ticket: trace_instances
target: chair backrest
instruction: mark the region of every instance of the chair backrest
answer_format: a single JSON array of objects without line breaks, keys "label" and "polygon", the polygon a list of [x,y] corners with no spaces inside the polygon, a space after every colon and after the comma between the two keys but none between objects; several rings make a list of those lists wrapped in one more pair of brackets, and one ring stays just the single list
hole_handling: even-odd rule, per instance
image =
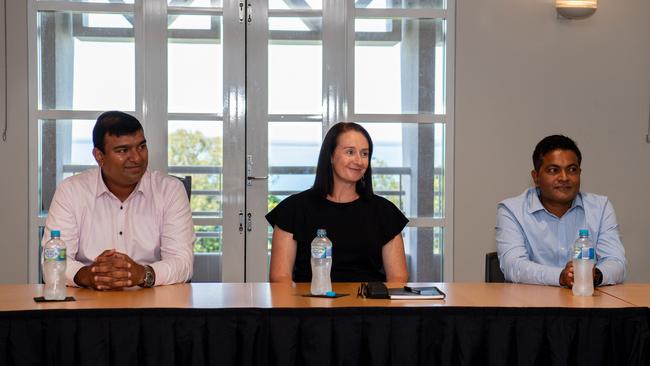
[{"label": "chair backrest", "polygon": [[486,254],[485,259],[485,282],[492,283],[502,283],[506,282],[504,275],[500,268],[498,256],[496,252],[491,252]]},{"label": "chair backrest", "polygon": [[182,177],[174,176],[177,178],[182,182],[187,194],[189,200],[191,200],[192,180],[192,176],[188,176]]}]

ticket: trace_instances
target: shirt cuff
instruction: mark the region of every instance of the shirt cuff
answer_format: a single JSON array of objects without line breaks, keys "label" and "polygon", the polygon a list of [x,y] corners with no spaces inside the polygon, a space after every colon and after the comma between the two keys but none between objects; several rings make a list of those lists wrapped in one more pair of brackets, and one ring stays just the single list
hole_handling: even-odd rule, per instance
[{"label": "shirt cuff", "polygon": [[81,287],[74,282],[74,278],[79,270],[84,267],[83,263],[76,261],[67,260],[66,276],[67,282],[67,286],[76,287]]},{"label": "shirt cuff", "polygon": [[600,263],[596,267],[601,270],[602,275],[602,279],[601,286],[609,285],[613,285],[619,283],[623,283],[625,280],[625,268],[618,263],[614,261],[605,261]]},{"label": "shirt cuff", "polygon": [[560,275],[562,272],[563,268],[553,267],[546,271],[545,282],[546,285],[559,286],[561,286],[560,281]]},{"label": "shirt cuff", "polygon": [[595,266],[601,271],[602,277],[602,281],[599,286],[612,285],[616,284],[616,280],[614,280],[610,270],[605,266]]},{"label": "shirt cuff", "polygon": [[169,280],[168,279],[169,275],[167,267],[162,263],[160,261],[154,263],[148,264],[153,270],[155,275],[155,279],[154,286],[164,285],[168,284]]}]

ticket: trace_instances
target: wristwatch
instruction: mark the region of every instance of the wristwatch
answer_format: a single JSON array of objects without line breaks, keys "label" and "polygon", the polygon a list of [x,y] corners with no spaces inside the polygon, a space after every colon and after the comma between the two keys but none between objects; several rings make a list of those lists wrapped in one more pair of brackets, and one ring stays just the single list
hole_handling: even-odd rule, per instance
[{"label": "wristwatch", "polygon": [[155,282],[155,273],[152,267],[148,265],[144,265],[144,277],[143,282],[138,285],[144,288],[149,288],[154,286]]},{"label": "wristwatch", "polygon": [[603,276],[601,271],[597,268],[596,267],[594,273],[595,271],[593,282],[594,287],[598,286],[602,283],[603,279]]}]

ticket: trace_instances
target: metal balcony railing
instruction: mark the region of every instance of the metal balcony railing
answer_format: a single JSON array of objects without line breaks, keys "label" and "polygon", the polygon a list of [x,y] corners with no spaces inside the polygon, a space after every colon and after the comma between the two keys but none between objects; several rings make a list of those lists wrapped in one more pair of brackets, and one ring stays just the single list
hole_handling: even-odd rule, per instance
[{"label": "metal balcony railing", "polygon": [[[373,175],[378,176],[398,176],[397,182],[398,184],[396,189],[387,189],[375,190],[376,194],[386,197],[397,197],[397,201],[398,207],[403,207],[404,200],[408,191],[404,187],[404,177],[411,176],[412,172],[411,167],[373,167]],[[184,176],[185,175],[222,175],[222,167],[214,166],[169,166],[168,169],[169,174]],[[291,176],[308,175],[315,175],[315,167],[311,166],[270,166],[269,171],[269,177],[284,175]],[[75,174],[94,167],[94,165],[69,165],[63,165],[63,174]],[[196,189],[192,188],[192,196],[220,196],[223,190],[217,189]],[[220,231],[201,231],[196,233],[197,239],[212,238],[220,239],[222,234]],[[293,190],[276,190],[270,189],[267,194],[275,196],[285,197],[298,192]],[[219,213],[211,212],[193,211],[194,217],[209,217]],[[443,169],[438,168],[434,168],[434,177],[443,178]],[[436,192],[432,191],[432,196],[438,196],[439,202],[442,202],[443,191],[439,190]]]}]

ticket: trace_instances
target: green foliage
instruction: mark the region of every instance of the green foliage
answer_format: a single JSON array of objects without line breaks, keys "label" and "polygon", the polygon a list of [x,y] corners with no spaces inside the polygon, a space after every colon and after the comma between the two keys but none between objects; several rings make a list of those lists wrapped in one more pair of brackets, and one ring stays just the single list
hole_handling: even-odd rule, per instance
[{"label": "green foliage", "polygon": [[221,249],[221,245],[220,241],[221,235],[221,231],[218,227],[214,226],[196,226],[197,237],[203,232],[213,233],[217,232],[219,237],[200,237],[196,240],[194,251],[203,253],[204,252],[219,252]]},{"label": "green foliage", "polygon": [[277,206],[280,201],[279,197],[275,195],[269,195],[268,198],[268,210],[269,212]]},{"label": "green foliage", "polygon": [[[205,136],[199,131],[191,131],[180,129],[170,134],[168,142],[168,164],[174,166],[200,166],[223,167],[223,157],[222,153],[223,141],[221,137],[214,138]],[[404,211],[402,191],[407,191],[408,187],[403,186],[402,176],[398,174],[387,174],[383,175],[373,174],[373,187],[375,191],[389,191],[395,193],[384,196]],[[219,252],[221,248],[221,227],[213,226],[197,226],[196,230],[199,237],[195,245],[195,252]],[[191,202],[192,211],[197,215],[222,215],[222,209],[221,194],[213,195],[193,194]],[[216,174],[192,174],[192,191],[223,191],[223,182],[222,173]],[[444,174],[434,176],[433,193],[434,214],[442,216],[444,212]],[[434,235],[434,252],[441,252],[442,229]],[[275,208],[282,198],[269,194],[268,199],[268,210]],[[372,163],[377,167],[387,166],[384,161],[377,160]],[[213,235],[203,236],[199,233],[210,233]]]},{"label": "green foliage", "polygon": [[[198,131],[189,131],[181,129],[169,134],[168,147],[168,163],[172,166],[212,166],[223,167],[222,149],[223,142],[221,137],[209,138]],[[207,213],[213,215],[222,214],[222,205],[220,195],[204,195],[192,194],[191,205],[193,213]],[[192,174],[192,187],[193,191],[209,190],[222,192],[223,186],[222,174]],[[200,237],[195,244],[195,252],[218,252],[221,248],[221,233],[216,237]],[[215,233],[218,229],[214,226],[197,226],[195,231]]]},{"label": "green foliage", "polygon": [[212,138],[208,138],[198,131],[191,132],[183,129],[181,129],[169,135],[168,149],[169,165],[194,166],[200,165],[203,166],[222,166],[222,147],[223,143],[221,137]]},{"label": "green foliage", "polygon": [[[387,199],[397,206],[400,210],[404,210],[401,192],[403,190],[402,183],[402,177],[398,174],[382,175],[374,174],[372,175],[373,185],[373,189],[375,192],[386,191],[392,191],[395,193],[391,195],[384,195]],[[373,160],[372,165],[375,167],[383,167],[387,164],[382,160]]]}]

